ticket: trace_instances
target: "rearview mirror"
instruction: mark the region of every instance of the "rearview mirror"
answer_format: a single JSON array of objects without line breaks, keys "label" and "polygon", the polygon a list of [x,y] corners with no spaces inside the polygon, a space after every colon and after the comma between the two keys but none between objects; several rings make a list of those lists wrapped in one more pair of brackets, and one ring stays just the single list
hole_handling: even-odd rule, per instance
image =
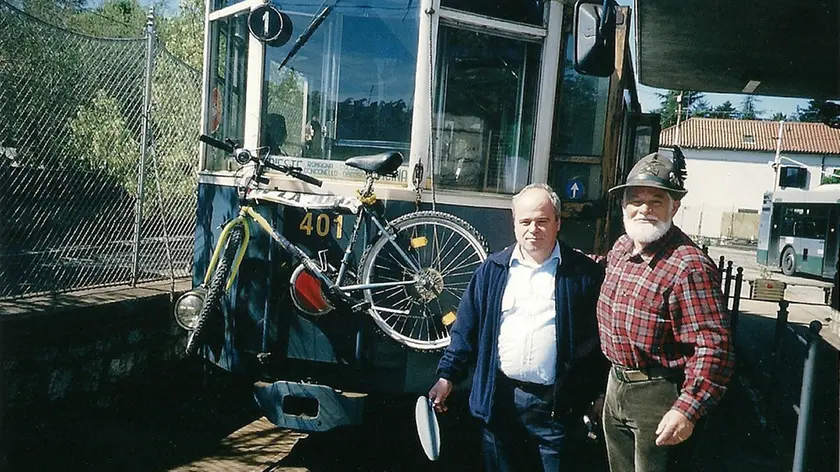
[{"label": "rearview mirror", "polygon": [[577,0],[574,9],[574,25],[573,32],[575,44],[574,65],[575,70],[581,74],[602,77],[609,77],[615,70],[615,45],[616,15],[612,0],[594,3],[590,0]]}]

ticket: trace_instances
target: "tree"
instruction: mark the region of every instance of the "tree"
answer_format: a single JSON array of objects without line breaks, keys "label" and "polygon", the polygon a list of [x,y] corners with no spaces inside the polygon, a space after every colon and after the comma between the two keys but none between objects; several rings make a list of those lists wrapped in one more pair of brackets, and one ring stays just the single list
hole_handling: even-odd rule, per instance
[{"label": "tree", "polygon": [[777,112],[771,117],[771,121],[777,121],[788,120],[785,114],[781,112]]},{"label": "tree", "polygon": [[757,109],[757,107],[759,100],[755,97],[751,95],[745,95],[741,103],[740,114],[740,118],[746,120],[755,120],[760,118],[762,111]]},{"label": "tree", "polygon": [[822,122],[822,120],[820,112],[827,102],[826,100],[810,100],[807,109],[799,109],[797,106],[797,113],[796,120],[802,122]]},{"label": "tree", "polygon": [[101,7],[75,13],[67,21],[67,27],[73,31],[77,31],[90,36],[110,38],[138,38],[143,36],[143,32],[146,22],[146,13],[137,0],[106,0]]},{"label": "tree", "polygon": [[729,119],[737,118],[738,112],[734,107],[731,102],[727,100],[715,107],[709,115],[710,118]]},{"label": "tree", "polygon": [[[678,99],[681,93],[680,91],[670,90],[663,94],[657,93],[661,101],[661,107],[655,111],[659,113],[662,129],[675,125],[677,121]],[[704,96],[701,92],[689,91],[682,91],[682,112],[683,119],[695,115],[695,112],[699,108],[702,113],[708,108],[708,104],[703,100]]]},{"label": "tree", "polygon": [[823,175],[821,179],[821,185],[828,184],[836,184],[840,183],[840,170],[834,170],[832,175]]},{"label": "tree", "polygon": [[204,2],[200,0],[181,0],[179,16],[161,19],[158,25],[157,30],[160,40],[168,51],[191,67],[199,71],[203,68],[204,25]]},{"label": "tree", "polygon": [[100,89],[91,103],[80,108],[77,114],[69,123],[72,130],[70,143],[88,170],[101,171],[115,178],[125,189],[128,194],[136,193],[137,179],[136,161],[124,158],[126,151],[137,148],[138,144],[134,141],[123,117],[119,103],[104,90]]}]

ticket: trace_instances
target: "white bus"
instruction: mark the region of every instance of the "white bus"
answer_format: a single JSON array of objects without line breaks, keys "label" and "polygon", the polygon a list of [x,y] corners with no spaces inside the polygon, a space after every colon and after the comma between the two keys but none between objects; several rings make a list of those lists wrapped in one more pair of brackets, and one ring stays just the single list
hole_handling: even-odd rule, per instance
[{"label": "white bus", "polygon": [[797,273],[808,274],[828,278],[833,278],[837,270],[838,252],[838,233],[840,229],[840,184],[821,185],[813,190],[790,188],[765,193],[760,217],[757,262],[762,264],[780,268],[785,275],[792,275]]}]

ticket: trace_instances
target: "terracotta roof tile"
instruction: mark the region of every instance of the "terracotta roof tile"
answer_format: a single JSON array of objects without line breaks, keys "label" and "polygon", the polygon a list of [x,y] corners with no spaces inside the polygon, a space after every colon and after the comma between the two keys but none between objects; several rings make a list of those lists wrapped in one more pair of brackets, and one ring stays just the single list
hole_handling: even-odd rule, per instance
[{"label": "terracotta roof tile", "polygon": [[[703,148],[766,151],[775,152],[780,123],[772,121],[715,119],[713,118],[691,118],[682,123],[679,143],[685,148]],[[821,123],[785,122],[781,152],[819,154],[840,154],[840,129],[834,129]],[[676,127],[672,126],[662,131],[660,138],[660,147],[670,147],[674,145]]]}]

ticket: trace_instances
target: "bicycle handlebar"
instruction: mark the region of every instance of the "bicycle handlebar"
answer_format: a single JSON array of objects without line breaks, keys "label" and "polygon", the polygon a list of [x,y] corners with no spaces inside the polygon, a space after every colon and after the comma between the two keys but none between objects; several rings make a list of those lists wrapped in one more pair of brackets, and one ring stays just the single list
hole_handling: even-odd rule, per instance
[{"label": "bicycle handlebar", "polygon": [[231,154],[234,152],[234,145],[224,142],[203,134],[199,135],[199,140],[211,146]]},{"label": "bicycle handlebar", "polygon": [[321,180],[303,173],[300,168],[273,163],[252,153],[248,149],[238,148],[234,142],[228,139],[224,142],[203,134],[198,137],[200,141],[234,156],[238,163],[245,165],[248,161],[253,161],[257,163],[257,168],[260,169],[264,166],[283,173],[300,180],[319,187],[324,183]]}]

